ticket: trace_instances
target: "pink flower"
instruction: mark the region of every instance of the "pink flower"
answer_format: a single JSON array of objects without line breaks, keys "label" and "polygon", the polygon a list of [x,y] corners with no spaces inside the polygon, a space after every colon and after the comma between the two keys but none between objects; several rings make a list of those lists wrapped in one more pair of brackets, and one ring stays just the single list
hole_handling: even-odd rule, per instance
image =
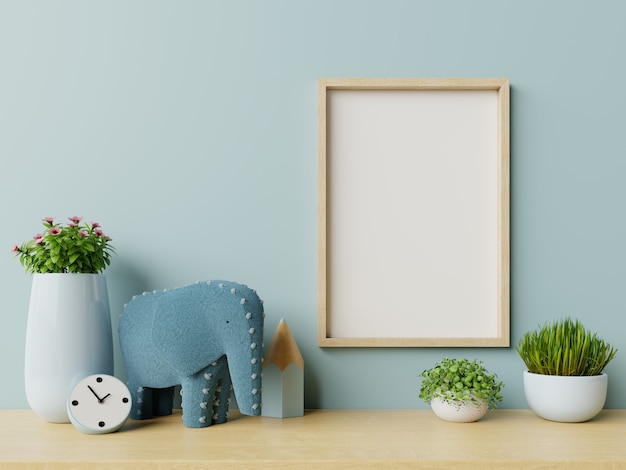
[{"label": "pink flower", "polygon": [[82,237],[87,237],[88,235],[88,233],[84,231],[80,230],[79,232],[78,230],[79,235],[84,236]]},{"label": "pink flower", "polygon": [[39,233],[34,236],[33,237],[34,240],[37,240],[43,238],[43,235],[40,233]]},{"label": "pink flower", "polygon": [[103,234],[105,233],[101,230],[98,229],[94,231],[95,234],[104,239],[108,241],[112,240],[110,237],[105,234]]},{"label": "pink flower", "polygon": [[97,222],[92,221],[91,224],[93,229],[97,228],[102,226]]},{"label": "pink flower", "polygon": [[103,238],[107,241],[111,241],[113,239],[107,235],[106,236],[102,230],[96,230],[96,235]]},{"label": "pink flower", "polygon": [[105,236],[103,231],[99,229],[97,229],[94,231],[97,236],[103,237]]},{"label": "pink flower", "polygon": [[46,217],[48,218],[44,218],[43,221],[44,222],[49,223],[47,224],[52,224],[54,220],[54,217]]},{"label": "pink flower", "polygon": [[61,233],[61,229],[58,227],[53,227],[49,229],[49,234],[55,236]]},{"label": "pink flower", "polygon": [[81,222],[82,218],[82,217],[75,216],[67,218],[74,224],[79,224]]},{"label": "pink flower", "polygon": [[12,252],[14,252],[14,253],[19,251],[19,247],[16,243],[12,248]]}]

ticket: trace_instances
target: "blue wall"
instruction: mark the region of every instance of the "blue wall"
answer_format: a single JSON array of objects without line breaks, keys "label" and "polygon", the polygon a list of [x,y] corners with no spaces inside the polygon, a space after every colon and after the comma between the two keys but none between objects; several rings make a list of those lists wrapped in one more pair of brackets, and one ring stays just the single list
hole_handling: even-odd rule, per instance
[{"label": "blue wall", "polygon": [[[0,235],[0,351],[0,408],[27,408],[23,385],[23,353],[30,280],[9,249],[38,231],[41,217],[81,215],[100,222],[113,239],[118,253],[107,273],[113,318],[133,294],[211,278],[233,279],[254,286],[265,300],[267,344],[281,316],[287,320],[306,361],[306,407],[339,408],[425,408],[418,398],[418,373],[446,354],[480,358],[506,382],[504,407],[523,408],[522,363],[514,349],[319,349],[316,344],[317,296],[317,77],[509,77],[511,81],[512,233],[512,345],[527,331],[548,320],[571,314],[621,350],[607,370],[610,376],[608,407],[626,407],[626,355],[624,282],[626,278],[626,224],[624,217],[626,159],[623,144],[626,102],[624,51],[626,44],[626,4],[620,1],[405,0],[67,1],[0,0],[0,193],[3,226]],[[116,374],[125,375],[118,353]]]}]

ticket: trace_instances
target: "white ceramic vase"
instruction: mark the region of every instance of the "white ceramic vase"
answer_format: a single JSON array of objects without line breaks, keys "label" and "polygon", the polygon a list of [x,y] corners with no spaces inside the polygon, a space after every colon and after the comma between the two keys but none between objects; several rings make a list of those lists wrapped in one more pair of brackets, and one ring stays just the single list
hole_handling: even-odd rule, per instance
[{"label": "white ceramic vase", "polygon": [[604,373],[593,376],[560,376],[536,374],[524,370],[524,389],[527,402],[531,409],[539,416],[547,420],[562,422],[582,422],[590,420],[602,410],[606,400],[608,380],[608,376]]},{"label": "white ceramic vase", "polygon": [[434,413],[441,419],[446,421],[464,423],[477,421],[485,415],[488,409],[487,401],[483,400],[479,400],[479,403],[469,401],[459,405],[451,403],[449,403],[438,397],[436,397],[431,400],[431,407]]},{"label": "white ceramic vase", "polygon": [[111,320],[106,279],[103,274],[69,274],[34,274],[32,285],[27,326],[25,356],[25,386],[28,403],[35,412],[46,421],[56,423],[68,423],[69,419],[66,409],[66,401],[72,386],[85,377],[96,373],[113,374],[113,354]]}]

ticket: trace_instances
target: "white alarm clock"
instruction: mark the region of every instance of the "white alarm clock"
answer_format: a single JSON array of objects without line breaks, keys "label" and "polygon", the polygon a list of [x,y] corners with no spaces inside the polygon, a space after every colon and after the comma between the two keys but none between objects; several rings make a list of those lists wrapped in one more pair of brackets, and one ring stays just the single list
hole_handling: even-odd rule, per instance
[{"label": "white alarm clock", "polygon": [[86,377],[73,387],[67,402],[67,409],[70,420],[75,427],[83,433],[92,434],[99,434],[115,432],[121,428],[129,417],[131,409],[131,395],[126,385],[115,377],[105,374],[97,374]]}]

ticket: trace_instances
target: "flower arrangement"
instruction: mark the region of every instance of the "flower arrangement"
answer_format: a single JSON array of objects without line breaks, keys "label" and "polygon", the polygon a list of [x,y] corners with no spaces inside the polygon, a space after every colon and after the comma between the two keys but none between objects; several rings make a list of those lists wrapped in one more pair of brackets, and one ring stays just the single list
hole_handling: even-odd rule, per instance
[{"label": "flower arrangement", "polygon": [[495,374],[489,374],[481,362],[476,360],[444,358],[431,369],[424,370],[420,375],[423,379],[420,391],[419,397],[429,404],[436,396],[443,401],[458,407],[468,402],[473,403],[478,407],[482,399],[491,408],[497,408],[498,403],[502,401],[501,389],[504,385]]},{"label": "flower arrangement", "polygon": [[615,357],[617,350],[588,330],[577,320],[567,318],[543,326],[534,331],[527,332],[521,339],[516,349],[526,366],[529,372],[544,375],[572,376],[586,376],[599,375],[610,361]]},{"label": "flower arrangement", "polygon": [[55,223],[53,217],[42,219],[45,230],[20,246],[14,245],[12,250],[25,268],[28,273],[101,273],[110,263],[110,258],[115,249],[110,245],[111,238],[104,234],[98,222],[81,223],[82,217],[69,217],[70,223],[66,225]]}]

